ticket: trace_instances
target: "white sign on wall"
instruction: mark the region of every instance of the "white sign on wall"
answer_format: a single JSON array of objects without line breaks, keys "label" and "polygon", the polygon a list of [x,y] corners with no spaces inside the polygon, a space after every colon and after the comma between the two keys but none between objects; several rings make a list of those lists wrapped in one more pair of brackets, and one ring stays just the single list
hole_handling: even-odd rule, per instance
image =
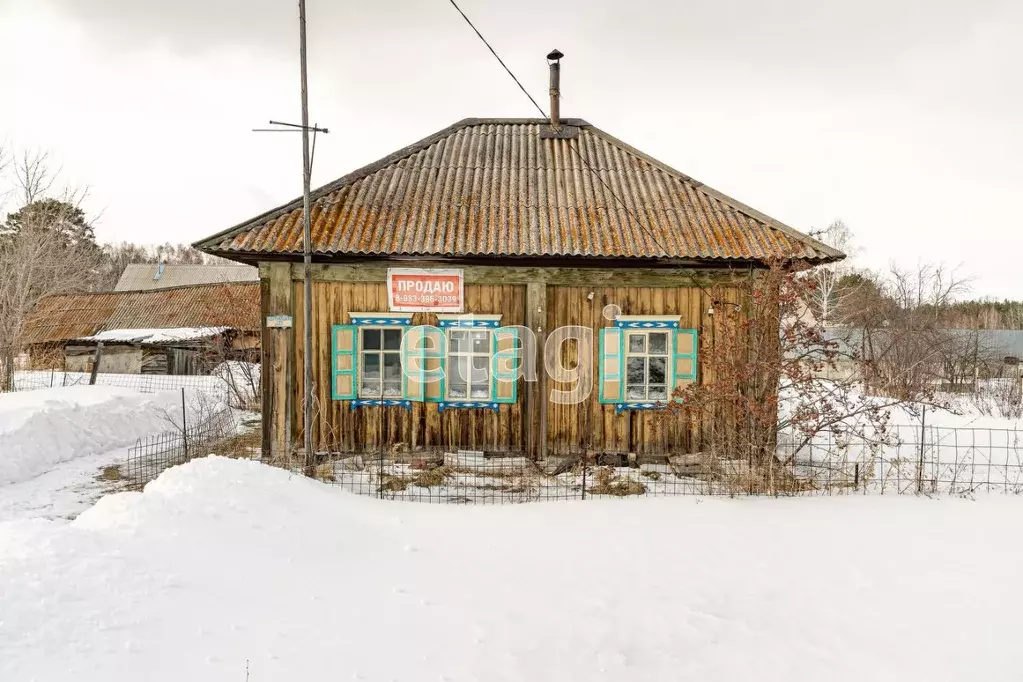
[{"label": "white sign on wall", "polygon": [[458,313],[463,312],[464,302],[464,278],[462,269],[436,269],[388,268],[387,278],[389,311],[397,312],[427,312]]},{"label": "white sign on wall", "polygon": [[293,320],[291,316],[287,315],[268,315],[266,318],[266,328],[293,328]]}]

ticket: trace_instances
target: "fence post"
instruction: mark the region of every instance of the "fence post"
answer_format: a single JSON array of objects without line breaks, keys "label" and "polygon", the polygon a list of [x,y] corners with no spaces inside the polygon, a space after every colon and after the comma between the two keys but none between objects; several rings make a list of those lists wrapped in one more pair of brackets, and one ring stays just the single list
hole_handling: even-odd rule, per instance
[{"label": "fence post", "polygon": [[926,433],[926,410],[927,406],[925,403],[922,410],[921,421],[920,444],[918,468],[918,494],[922,492],[923,484],[923,474]]},{"label": "fence post", "polygon": [[55,369],[51,367],[51,373],[50,388],[53,388],[54,382]]},{"label": "fence post", "polygon": [[187,460],[188,454],[188,444],[187,421],[187,413],[185,397],[185,388],[181,387],[181,400],[183,413],[182,414],[182,429],[184,449],[184,455]]},{"label": "fence post", "polygon": [[379,490],[380,498],[384,499],[385,495],[384,486],[384,448],[382,439],[378,446],[379,482],[380,480]]},{"label": "fence post", "polygon": [[95,385],[103,350],[103,342],[97,342],[97,344],[95,352],[89,381],[89,385]]},{"label": "fence post", "polygon": [[588,452],[584,452],[582,462],[582,495],[581,499],[586,501],[587,468],[588,462]]},{"label": "fence post", "polygon": [[854,468],[854,489],[858,489],[860,473],[860,465],[857,461]]}]

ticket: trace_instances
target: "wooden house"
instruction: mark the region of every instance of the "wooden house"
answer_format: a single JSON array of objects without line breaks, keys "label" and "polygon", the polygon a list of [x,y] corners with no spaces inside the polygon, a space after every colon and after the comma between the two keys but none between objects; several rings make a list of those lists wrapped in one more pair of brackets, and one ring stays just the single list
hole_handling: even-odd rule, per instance
[{"label": "wooden house", "polygon": [[60,369],[71,372],[90,372],[101,343],[98,372],[133,374],[208,374],[214,364],[228,360],[255,360],[259,353],[258,312],[259,284],[236,283],[169,288],[149,291],[100,292],[54,295],[43,298],[29,317],[22,338],[27,354],[27,363],[34,369]]},{"label": "wooden house", "polygon": [[[302,199],[296,200],[194,244],[204,252],[258,266],[261,278],[264,452],[302,449],[304,326],[312,324],[313,440],[316,450],[345,453],[382,448],[410,453],[467,450],[525,455],[536,459],[590,452],[657,455],[699,448],[699,434],[682,424],[666,424],[655,414],[676,387],[701,379],[701,355],[713,340],[702,332],[712,302],[700,284],[735,281],[777,259],[820,264],[840,259],[842,254],[670,167],[581,119],[465,119],[312,192],[312,316],[304,320]],[[541,357],[550,335],[566,325],[589,329],[590,339],[561,344],[559,355],[578,376],[569,386],[539,371],[534,382],[517,375],[524,356]],[[555,395],[587,381],[586,399],[568,404]]]}]

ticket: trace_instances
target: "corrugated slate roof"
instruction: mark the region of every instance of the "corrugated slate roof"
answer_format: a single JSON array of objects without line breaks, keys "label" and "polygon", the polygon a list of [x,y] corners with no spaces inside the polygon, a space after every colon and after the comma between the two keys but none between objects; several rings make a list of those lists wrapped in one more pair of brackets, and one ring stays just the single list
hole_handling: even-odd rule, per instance
[{"label": "corrugated slate roof", "polygon": [[[1023,359],[1023,330],[989,329],[960,329],[946,328],[934,330],[947,338],[959,336],[961,341],[971,344],[975,342],[978,352],[984,356],[1010,356]],[[855,327],[833,327],[826,330],[824,338],[838,343],[840,351],[846,353],[859,352],[862,345],[863,330]],[[872,332],[886,342],[886,330],[880,329]]]},{"label": "corrugated slate roof", "polygon": [[43,298],[27,321],[22,341],[26,344],[32,344],[63,341],[91,336],[101,331],[117,329],[161,329],[191,327],[228,327],[250,331],[258,329],[259,320],[260,288],[258,283],[230,283],[173,288],[149,291],[88,293],[57,295]]},{"label": "corrugated slate roof", "polygon": [[[774,259],[799,259],[817,263],[842,259],[841,253],[653,159],[582,120],[566,119],[560,136],[551,137],[549,124],[539,119],[467,119],[315,191],[311,210],[313,253],[325,256],[428,256],[466,258],[487,257],[657,259],[709,261],[762,261]],[[298,255],[302,250],[302,203],[299,199],[195,244],[204,251],[242,260],[257,260],[262,256]]]},{"label": "corrugated slate roof", "polygon": [[258,269],[251,266],[238,264],[214,265],[170,264],[128,264],[114,288],[115,291],[132,291],[151,290],[194,285],[233,282],[254,282],[259,280]]}]

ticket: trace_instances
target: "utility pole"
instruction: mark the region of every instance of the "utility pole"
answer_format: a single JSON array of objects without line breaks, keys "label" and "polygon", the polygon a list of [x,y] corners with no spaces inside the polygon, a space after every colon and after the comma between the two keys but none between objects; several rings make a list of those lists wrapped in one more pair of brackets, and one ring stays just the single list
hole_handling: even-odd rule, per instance
[{"label": "utility pole", "polygon": [[[312,431],[313,384],[312,375],[312,310],[311,261],[312,257],[311,234],[311,171],[315,157],[316,133],[330,133],[327,128],[309,124],[307,72],[307,56],[305,0],[298,0],[300,31],[301,124],[269,120],[270,128],[254,128],[253,132],[301,132],[303,153],[303,236],[304,294],[303,318],[305,322],[303,340],[303,393],[302,404],[305,459],[304,467],[306,475],[312,475],[315,464]],[[310,145],[310,131],[313,135]]]},{"label": "utility pole", "polygon": [[301,115],[303,158],[303,252],[304,274],[304,396],[303,405],[304,427],[305,462],[306,475],[312,475],[315,465],[315,456],[313,450],[312,423],[312,352],[311,256],[310,197],[311,171],[307,74],[306,18],[305,0],[299,0],[300,41],[301,103],[302,110]]}]

